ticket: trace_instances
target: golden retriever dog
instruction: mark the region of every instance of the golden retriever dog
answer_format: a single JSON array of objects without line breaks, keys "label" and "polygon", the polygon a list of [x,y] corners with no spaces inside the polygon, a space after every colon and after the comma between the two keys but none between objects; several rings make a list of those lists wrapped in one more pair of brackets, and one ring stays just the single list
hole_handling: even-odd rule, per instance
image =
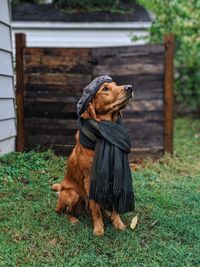
[{"label": "golden retriever dog", "polygon": [[[76,145],[73,150],[72,153],[68,159],[67,170],[63,181],[59,184],[54,184],[51,188],[59,193],[56,211],[58,213],[66,212],[71,223],[75,223],[79,220],[72,215],[74,210],[81,201],[84,201],[85,205],[90,209],[92,215],[94,228],[93,232],[95,236],[100,236],[104,234],[104,225],[102,215],[102,207],[92,199],[89,199],[90,179],[92,165],[95,152],[82,146],[79,141],[79,130],[76,134]],[[104,82],[89,104],[86,111],[81,115],[84,119],[88,119],[92,118],[98,122],[102,120],[115,121],[119,115],[121,116],[120,110],[126,106],[132,94],[132,85],[123,85],[119,86],[114,82]],[[110,216],[112,223],[117,230],[124,230],[125,226],[121,220],[120,215],[115,210],[105,213]]]}]

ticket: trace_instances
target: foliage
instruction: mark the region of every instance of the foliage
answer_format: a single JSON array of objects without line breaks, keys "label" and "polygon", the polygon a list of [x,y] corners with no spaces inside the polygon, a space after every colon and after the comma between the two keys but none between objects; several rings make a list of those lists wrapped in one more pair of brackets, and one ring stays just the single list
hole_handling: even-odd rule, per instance
[{"label": "foliage", "polygon": [[81,7],[88,6],[86,7],[97,6],[111,6],[119,4],[119,1],[117,0],[93,0],[95,1],[87,0],[54,0],[54,3],[58,4],[59,6],[70,7],[76,8],[77,7]]},{"label": "foliage", "polygon": [[175,137],[175,149],[174,158],[166,156],[158,162],[153,163],[148,161],[133,174],[137,200],[137,212],[139,219],[139,223],[135,230],[129,230],[130,222],[136,213],[130,213],[122,216],[127,228],[124,232],[116,232],[107,219],[105,224],[106,228],[105,236],[101,238],[93,237],[92,232],[92,224],[89,215],[80,217],[80,222],[76,225],[70,225],[65,216],[58,217],[54,210],[56,205],[57,195],[49,189],[52,184],[62,179],[65,167],[65,158],[57,157],[49,151],[42,153],[31,152],[27,153],[13,153],[0,158],[0,209],[0,242],[1,246],[0,255],[0,266],[103,266],[133,266],[137,267],[154,266],[176,267],[185,266],[199,266],[200,236],[199,226],[200,174],[200,121],[183,118],[176,120]]},{"label": "foliage", "polygon": [[102,11],[119,12],[128,11],[125,6],[127,4],[135,2],[135,0],[90,0],[53,0],[53,2],[57,7],[67,9],[73,9],[77,10],[79,9],[83,11]]},{"label": "foliage", "polygon": [[140,3],[155,14],[155,19],[150,30],[152,42],[161,42],[164,34],[170,32],[174,33],[176,40],[176,53],[175,57],[176,77],[176,82],[175,86],[177,99],[184,104],[189,104],[191,108],[196,108],[200,107],[200,1],[198,0],[149,0],[139,0]]},{"label": "foliage", "polygon": [[28,3],[33,4],[31,3],[39,4],[43,2],[43,0],[11,0],[13,4],[26,3]]},{"label": "foliage", "polygon": [[[67,10],[69,12],[85,11],[88,12],[105,11],[123,13],[129,12],[127,5],[132,3],[136,1],[137,0],[52,0],[52,3],[58,8]],[[11,0],[14,4],[23,3],[37,3],[35,4],[45,3],[45,0]]]}]

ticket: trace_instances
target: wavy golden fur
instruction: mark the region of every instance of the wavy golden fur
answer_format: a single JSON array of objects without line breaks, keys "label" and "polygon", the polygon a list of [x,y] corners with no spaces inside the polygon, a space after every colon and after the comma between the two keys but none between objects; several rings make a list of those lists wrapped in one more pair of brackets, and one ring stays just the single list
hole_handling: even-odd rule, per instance
[{"label": "wavy golden fur", "polygon": [[[69,158],[66,173],[63,181],[59,184],[54,184],[51,188],[59,193],[56,211],[59,213],[66,211],[69,219],[71,223],[75,223],[79,220],[72,215],[75,208],[82,200],[87,205],[91,211],[94,225],[94,229],[93,233],[98,236],[103,235],[104,233],[104,225],[102,217],[102,210],[99,204],[88,198],[90,185],[90,179],[91,171],[94,155],[94,151],[86,148],[81,145],[79,141],[79,132],[76,133],[76,145]],[[119,86],[113,82],[109,83],[105,82],[98,91],[95,96],[89,104],[87,109],[82,115],[84,119],[92,118],[97,121],[106,120],[115,121],[120,112],[120,110],[126,106],[129,98],[125,86]],[[117,230],[124,230],[125,226],[122,222],[118,213],[113,210],[112,212],[106,212],[106,214],[110,216],[112,223]]]}]

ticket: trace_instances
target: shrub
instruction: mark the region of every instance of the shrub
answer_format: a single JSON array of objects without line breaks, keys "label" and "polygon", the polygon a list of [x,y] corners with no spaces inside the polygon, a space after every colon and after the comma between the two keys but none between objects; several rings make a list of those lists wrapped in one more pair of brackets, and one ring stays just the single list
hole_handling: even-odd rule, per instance
[{"label": "shrub", "polygon": [[29,1],[25,0],[12,0],[10,1],[14,4],[27,3],[33,3],[38,4],[42,2],[42,0],[27,0]]},{"label": "shrub", "polygon": [[78,8],[90,11],[96,10],[95,11],[107,10],[105,11],[116,12],[114,11],[121,12],[126,11],[126,9],[124,6],[124,4],[128,4],[136,1],[134,0],[53,0],[53,2],[57,7],[66,9],[67,8],[72,9],[76,9]]},{"label": "shrub", "polygon": [[200,1],[196,0],[146,0],[139,0],[140,3],[144,5],[147,9],[152,10],[155,15],[155,20],[154,20],[150,30],[150,36],[151,42],[161,42],[165,33],[173,32],[176,40],[175,59],[176,74],[175,78],[175,88],[176,98],[180,103],[188,105],[193,109],[198,109],[200,106],[200,38]]}]

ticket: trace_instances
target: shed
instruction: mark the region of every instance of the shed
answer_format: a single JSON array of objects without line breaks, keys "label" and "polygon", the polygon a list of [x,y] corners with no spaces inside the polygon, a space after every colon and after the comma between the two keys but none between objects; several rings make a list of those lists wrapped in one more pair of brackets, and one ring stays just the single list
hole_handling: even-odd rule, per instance
[{"label": "shed", "polygon": [[9,0],[0,0],[0,37],[1,35],[0,42],[0,63],[1,61],[0,68],[0,156],[15,150],[16,125],[15,124],[15,114],[14,91],[13,75],[12,54],[11,29],[10,9]]},{"label": "shed", "polygon": [[18,135],[17,147],[23,152],[24,148],[30,150],[37,148],[43,149],[52,148],[56,153],[65,155],[70,154],[75,144],[75,140],[74,136],[77,130],[77,124],[76,103],[82,94],[82,90],[93,78],[106,73],[112,76],[115,81],[120,84],[134,84],[134,100],[129,102],[127,106],[123,111],[124,122],[131,136],[132,141],[132,147],[130,157],[130,161],[140,160],[146,157],[159,158],[166,152],[173,153],[173,56],[174,38],[172,34],[164,38],[164,44],[132,46],[91,48],[70,48],[26,47],[25,34],[18,34],[16,37],[16,56],[17,92],[17,101],[21,95],[22,105],[18,105],[18,123],[21,119],[21,135]]},{"label": "shed", "polygon": [[12,22],[13,34],[18,33],[25,33],[27,38],[27,45],[31,47],[97,47],[120,46],[127,46],[135,44],[144,44],[145,41],[141,37],[148,35],[148,29],[151,24],[151,18],[148,12],[141,6],[135,3],[132,4],[130,11],[127,15],[117,13],[111,14],[107,12],[101,13],[67,13],[54,7],[52,4],[41,4],[39,5],[26,3],[26,4],[13,5],[12,10]]}]

